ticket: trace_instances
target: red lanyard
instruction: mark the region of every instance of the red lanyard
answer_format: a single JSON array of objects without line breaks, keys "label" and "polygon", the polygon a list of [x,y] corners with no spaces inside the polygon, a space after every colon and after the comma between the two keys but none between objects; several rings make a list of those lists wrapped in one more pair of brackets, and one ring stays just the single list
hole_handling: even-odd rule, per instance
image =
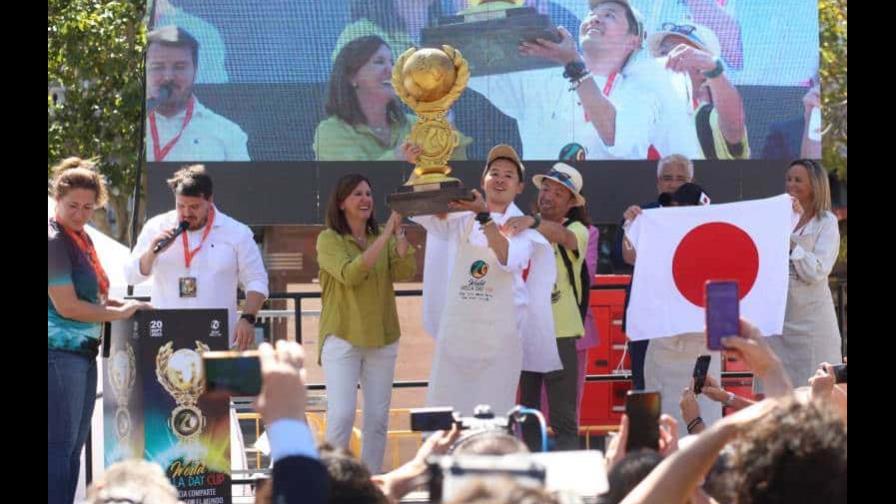
[{"label": "red lanyard", "polygon": [[170,140],[164,147],[160,147],[159,142],[160,142],[157,128],[155,110],[149,116],[150,127],[153,144],[153,149],[155,161],[159,162],[164,160],[164,159],[177,142],[185,129],[191,120],[194,108],[194,98],[192,95],[187,104],[185,116],[180,130],[175,137]]},{"label": "red lanyard", "polygon": [[[617,76],[618,72],[615,71],[609,75],[606,83],[603,88],[603,92],[604,96],[608,98],[610,93],[611,93]],[[587,112],[584,112],[584,118],[586,122],[590,122]]]},{"label": "red lanyard", "polygon": [[190,252],[189,248],[189,244],[186,232],[182,234],[182,238],[186,267],[189,268],[193,258],[199,251],[206,240],[212,228],[214,220],[215,214],[214,206],[211,206],[209,212],[208,221],[201,240],[198,246]]},{"label": "red lanyard", "polygon": [[105,299],[108,295],[110,283],[109,279],[100,262],[94,246],[85,231],[76,232],[65,227],[57,222],[59,225],[76,245],[82,253],[86,255],[95,273],[97,280],[99,292],[101,299]]},{"label": "red lanyard", "polygon": [[609,97],[614,85],[616,77],[618,76],[618,72],[615,71],[609,75],[606,83],[603,89],[603,93],[605,97]]}]

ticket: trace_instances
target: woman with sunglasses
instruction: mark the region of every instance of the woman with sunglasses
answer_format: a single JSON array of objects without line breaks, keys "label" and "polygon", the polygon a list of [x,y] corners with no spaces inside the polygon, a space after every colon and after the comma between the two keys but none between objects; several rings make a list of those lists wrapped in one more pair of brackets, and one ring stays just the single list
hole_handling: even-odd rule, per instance
[{"label": "woman with sunglasses", "polygon": [[563,368],[556,347],[550,297],[556,273],[552,246],[532,228],[508,237],[499,228],[512,217],[523,215],[513,201],[523,190],[524,168],[516,152],[509,145],[499,145],[491,149],[481,181],[485,196],[474,190],[475,200],[453,202],[452,208],[459,211],[445,216],[418,216],[413,219],[428,231],[424,274],[424,327],[437,338],[427,397],[428,406],[449,406],[465,415],[472,415],[477,404],[490,405],[495,415],[503,415],[514,405],[521,369],[544,373]]}]

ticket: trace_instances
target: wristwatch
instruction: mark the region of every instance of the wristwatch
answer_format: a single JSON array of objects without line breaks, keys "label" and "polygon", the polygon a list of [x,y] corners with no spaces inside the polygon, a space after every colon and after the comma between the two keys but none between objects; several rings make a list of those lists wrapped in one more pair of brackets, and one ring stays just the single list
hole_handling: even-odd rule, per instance
[{"label": "wristwatch", "polygon": [[720,58],[715,58],[715,67],[711,70],[702,73],[708,79],[715,78],[719,76],[724,72],[725,68]]},{"label": "wristwatch", "polygon": [[256,323],[256,315],[248,313],[245,313],[240,316],[240,319],[244,319],[248,321],[250,324],[255,325]]}]

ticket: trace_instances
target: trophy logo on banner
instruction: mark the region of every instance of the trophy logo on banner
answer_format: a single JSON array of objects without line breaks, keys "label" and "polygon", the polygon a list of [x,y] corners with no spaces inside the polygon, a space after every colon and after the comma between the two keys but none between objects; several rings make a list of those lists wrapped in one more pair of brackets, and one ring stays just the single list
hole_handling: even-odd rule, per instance
[{"label": "trophy logo on banner", "polygon": [[196,350],[186,348],[173,351],[173,342],[167,343],[159,349],[156,359],[156,374],[159,382],[175,400],[178,405],[172,411],[168,420],[168,425],[177,437],[182,441],[195,440],[205,427],[206,419],[202,412],[196,405],[200,396],[205,390],[205,380],[201,353],[209,350],[209,346],[196,340]]},{"label": "trophy logo on banner", "polygon": [[127,439],[131,433],[132,423],[131,415],[127,408],[136,378],[136,360],[133,348],[130,344],[124,344],[124,350],[118,349],[111,359],[109,380],[113,388],[117,408],[114,415],[116,435],[120,441]]},{"label": "trophy logo on banner", "polygon": [[445,118],[451,106],[461,95],[466,87],[470,77],[469,67],[459,50],[444,44],[441,48],[409,49],[399,57],[393,69],[392,83],[398,97],[416,113],[419,119],[412,128],[407,140],[421,147],[421,153],[418,158],[412,175],[406,184],[387,197],[387,201],[392,209],[406,216],[448,212],[448,202],[460,199],[473,199],[470,189],[464,188],[460,180],[449,176],[451,169],[447,163],[460,140],[458,133]]}]

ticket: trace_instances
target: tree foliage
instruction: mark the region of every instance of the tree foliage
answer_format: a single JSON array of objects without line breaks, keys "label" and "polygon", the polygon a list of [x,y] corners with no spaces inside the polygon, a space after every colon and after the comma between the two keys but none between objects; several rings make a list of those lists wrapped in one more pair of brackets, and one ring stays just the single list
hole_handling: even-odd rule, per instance
[{"label": "tree foliage", "polygon": [[[144,16],[146,3],[140,0],[123,1],[80,0],[48,0],[48,141],[48,178],[50,167],[65,157],[97,158],[99,167],[109,186],[110,206],[114,209],[118,222],[113,236],[126,243],[129,218],[128,202],[135,183],[140,142],[141,104],[143,97],[142,56],[146,39]],[[106,232],[112,231],[105,212],[99,212],[93,222]]]}]

